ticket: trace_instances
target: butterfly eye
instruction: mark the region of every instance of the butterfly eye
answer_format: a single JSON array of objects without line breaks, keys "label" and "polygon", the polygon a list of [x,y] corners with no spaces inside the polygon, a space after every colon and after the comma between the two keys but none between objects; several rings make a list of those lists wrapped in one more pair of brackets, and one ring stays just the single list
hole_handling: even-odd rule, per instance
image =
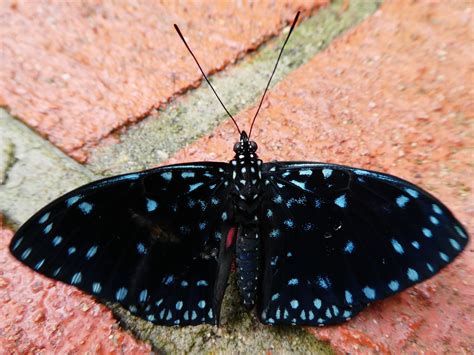
[{"label": "butterfly eye", "polygon": [[256,143],[253,141],[251,141],[249,142],[251,150],[255,152],[256,151],[258,147]]},{"label": "butterfly eye", "polygon": [[236,154],[239,150],[240,150],[241,146],[240,142],[236,142],[238,143],[235,143],[233,149]]}]

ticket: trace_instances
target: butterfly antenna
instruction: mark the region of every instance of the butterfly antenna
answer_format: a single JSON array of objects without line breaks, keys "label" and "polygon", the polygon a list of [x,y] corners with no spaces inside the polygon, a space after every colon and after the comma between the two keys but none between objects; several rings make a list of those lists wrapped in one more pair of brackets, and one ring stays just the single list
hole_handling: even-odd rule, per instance
[{"label": "butterfly antenna", "polygon": [[218,95],[208,78],[204,72],[196,57],[190,48],[180,30],[176,23],[175,25],[174,23],[174,27],[183,42],[193,58],[200,70],[205,79],[214,93],[220,103],[228,115],[232,120],[236,127],[239,133],[240,135],[241,131],[235,119],[234,118],[227,109]]},{"label": "butterfly antenna", "polygon": [[267,92],[273,77],[276,70],[284,49],[296,24],[300,14],[300,11],[298,11],[291,26],[290,30],[285,40],[281,49],[275,65],[270,77],[263,94],[259,104],[258,108],[252,121],[249,133],[249,138],[250,138],[255,121],[260,110]]}]

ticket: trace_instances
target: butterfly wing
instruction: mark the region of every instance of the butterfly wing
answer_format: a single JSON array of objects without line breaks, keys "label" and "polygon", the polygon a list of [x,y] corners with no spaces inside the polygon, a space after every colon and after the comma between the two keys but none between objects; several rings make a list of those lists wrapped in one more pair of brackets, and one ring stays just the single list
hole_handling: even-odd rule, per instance
[{"label": "butterfly wing", "polygon": [[397,293],[432,276],[449,263],[463,250],[468,240],[467,232],[444,205],[434,197],[416,186],[396,177],[371,171],[329,164],[283,162],[264,165],[264,197],[260,218],[265,252],[263,284],[259,312],[262,322],[269,324],[278,323],[314,325],[325,325],[343,322],[356,314],[370,303]]},{"label": "butterfly wing", "polygon": [[22,226],[15,235],[10,246],[12,254],[25,264],[48,277],[67,283],[106,301],[118,302],[138,316],[153,322],[166,325],[183,324],[216,323],[231,261],[218,262],[221,236],[230,228],[220,217],[227,210],[227,164],[213,163],[194,164],[163,167],[138,173],[109,178],[86,185],[59,198],[41,210]]}]

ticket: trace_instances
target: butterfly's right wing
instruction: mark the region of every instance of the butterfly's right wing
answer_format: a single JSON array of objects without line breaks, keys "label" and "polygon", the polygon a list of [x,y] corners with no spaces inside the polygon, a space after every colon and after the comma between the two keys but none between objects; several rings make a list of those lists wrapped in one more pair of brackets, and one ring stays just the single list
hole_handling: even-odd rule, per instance
[{"label": "butterfly's right wing", "polygon": [[138,316],[158,324],[169,325],[184,324],[217,323],[219,309],[230,266],[230,255],[219,255],[221,235],[225,235],[230,228],[227,224],[228,202],[227,163],[198,163],[193,164],[162,167],[142,172],[109,178],[86,185],[61,197],[45,207],[26,222],[14,236],[10,248],[13,255],[26,265],[47,276],[72,285],[105,301],[118,302]]},{"label": "butterfly's right wing", "polygon": [[342,322],[352,317],[370,303],[388,297],[431,277],[455,258],[468,244],[467,232],[446,206],[429,193],[410,183],[394,176],[340,165],[303,162],[276,162],[263,165],[264,196],[260,217],[261,226],[260,231],[264,246],[264,275],[259,306],[259,315],[262,321],[270,324],[328,325]]}]

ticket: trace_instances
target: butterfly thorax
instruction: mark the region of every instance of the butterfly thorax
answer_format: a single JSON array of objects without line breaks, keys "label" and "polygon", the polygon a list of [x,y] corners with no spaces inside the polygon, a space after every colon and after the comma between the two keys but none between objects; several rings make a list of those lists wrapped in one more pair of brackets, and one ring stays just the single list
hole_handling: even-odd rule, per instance
[{"label": "butterfly thorax", "polygon": [[245,132],[242,132],[240,141],[234,146],[235,156],[231,161],[233,186],[233,195],[235,219],[238,228],[236,244],[237,284],[245,306],[251,308],[254,306],[260,274],[260,250],[259,227],[257,213],[259,207],[261,203],[261,170],[262,162],[258,157],[256,153],[257,145],[253,142],[249,140]]},{"label": "butterfly thorax", "polygon": [[256,153],[257,145],[253,142],[248,140],[245,130],[242,134],[240,142],[236,143],[234,147],[235,154],[234,159],[231,160],[232,173],[232,177],[234,189],[233,193],[236,197],[235,202],[237,209],[242,213],[246,215],[253,216],[260,202],[261,188],[261,169],[262,161],[258,157]]}]

